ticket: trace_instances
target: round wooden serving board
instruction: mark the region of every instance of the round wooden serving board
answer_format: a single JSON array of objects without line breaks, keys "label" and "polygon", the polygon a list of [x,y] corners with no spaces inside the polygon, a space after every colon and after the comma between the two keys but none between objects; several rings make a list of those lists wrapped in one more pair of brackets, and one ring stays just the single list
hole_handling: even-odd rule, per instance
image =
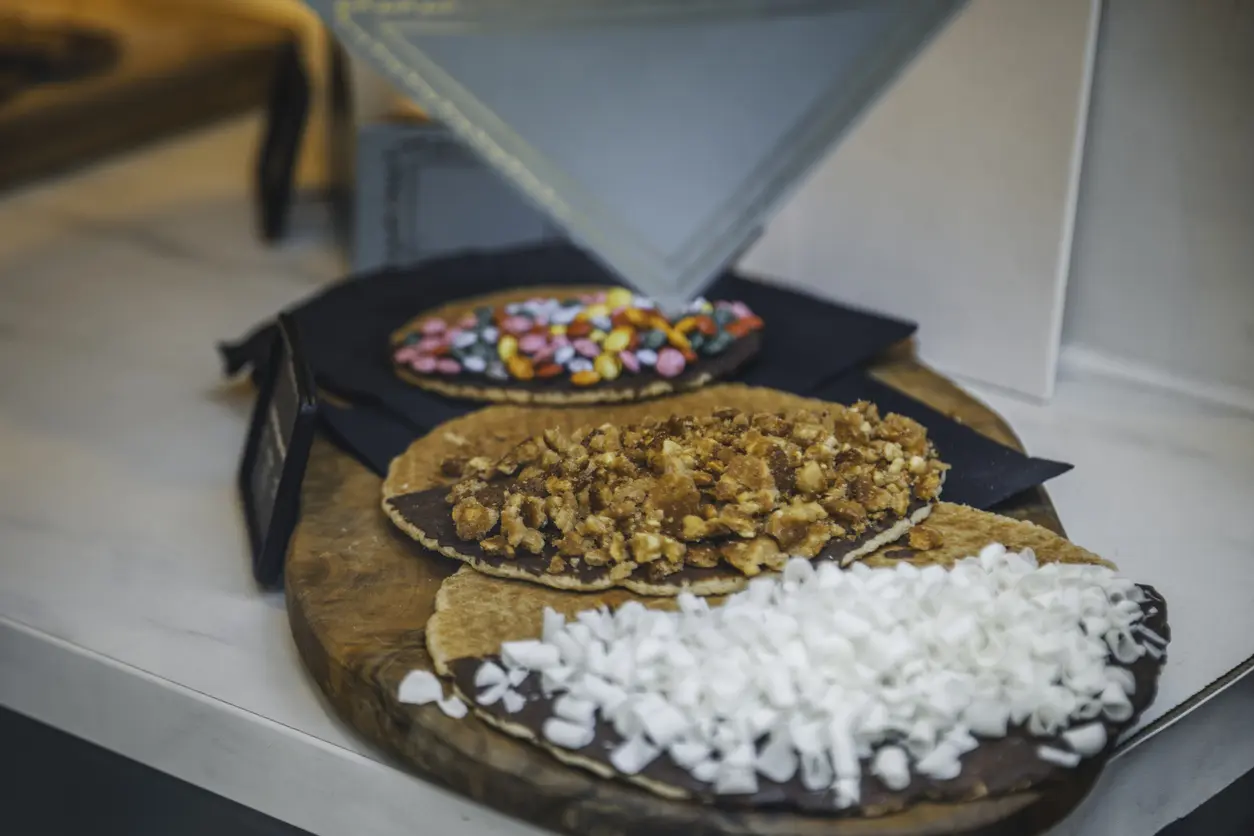
[{"label": "round wooden serving board", "polygon": [[[1086,761],[1066,784],[1001,798],[956,804],[922,804],[882,818],[821,818],[778,812],[742,812],[668,799],[564,765],[538,748],[502,734],[470,715],[461,720],[449,719],[434,705],[420,707],[398,704],[395,696],[400,679],[412,669],[433,669],[423,633],[440,584],[462,564],[428,553],[393,528],[380,509],[381,480],[321,438],[313,448],[303,487],[302,519],[291,542],[286,568],[286,592],[289,616],[297,646],[313,678],[344,720],[425,777],[512,815],[554,830],[580,834],[767,834],[771,836],[929,836],[936,834],[987,834],[991,836],[1021,836],[1042,831],[1071,811],[1090,789],[1100,770],[1100,761]],[[876,376],[996,440],[1019,447],[1018,440],[1003,420],[950,382],[903,355],[877,365]],[[1045,492],[1040,488],[1000,512],[1061,532],[1061,525]]]}]

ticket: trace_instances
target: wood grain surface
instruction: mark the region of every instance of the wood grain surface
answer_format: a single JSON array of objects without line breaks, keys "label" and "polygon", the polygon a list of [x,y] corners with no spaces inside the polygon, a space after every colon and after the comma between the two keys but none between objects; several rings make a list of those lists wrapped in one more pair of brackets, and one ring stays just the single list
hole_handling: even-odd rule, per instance
[{"label": "wood grain surface", "polygon": [[[1086,761],[1067,784],[1001,798],[960,804],[922,804],[882,818],[823,818],[768,811],[742,812],[665,799],[621,782],[601,779],[564,765],[537,748],[499,733],[471,715],[461,721],[447,718],[433,705],[417,707],[398,704],[394,696],[401,678],[412,669],[433,669],[423,634],[441,582],[462,564],[427,553],[392,527],[380,508],[380,479],[321,438],[315,444],[303,487],[303,518],[291,542],[286,571],[288,611],[295,640],[314,682],[345,721],[419,775],[509,814],[553,830],[581,834],[766,834],[770,836],[929,836],[958,833],[1017,836],[1041,832],[1072,810],[1095,782],[1101,763]],[[875,367],[876,376],[998,441],[1018,446],[1017,438],[1002,419],[943,378],[911,360],[906,348]],[[1046,493],[1039,488],[996,510],[1062,532]]]}]

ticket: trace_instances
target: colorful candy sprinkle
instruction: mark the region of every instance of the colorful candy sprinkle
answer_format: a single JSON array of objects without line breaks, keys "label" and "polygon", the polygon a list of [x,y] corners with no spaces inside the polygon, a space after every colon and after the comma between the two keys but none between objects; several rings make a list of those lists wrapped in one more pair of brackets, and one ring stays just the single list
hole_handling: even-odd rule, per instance
[{"label": "colorful candy sprinkle", "polygon": [[556,348],[553,357],[553,361],[564,366],[569,364],[575,356],[576,352],[573,346],[569,345],[563,345]]},{"label": "colorful candy sprinkle", "polygon": [[597,372],[592,370],[580,370],[572,374],[571,379],[571,383],[581,387],[594,385],[601,379]]},{"label": "colorful candy sprinkle", "polygon": [[510,375],[516,379],[521,380],[531,380],[535,375],[534,366],[530,360],[520,355],[514,355],[506,360],[506,368]]},{"label": "colorful candy sprinkle", "polygon": [[511,334],[518,335],[524,334],[532,328],[532,320],[524,316],[509,316],[501,323],[501,327],[507,332]]},{"label": "colorful candy sprinkle", "polygon": [[578,357],[571,360],[566,364],[568,369],[574,373],[593,370],[594,366],[592,361],[586,358]]},{"label": "colorful candy sprinkle", "polygon": [[584,357],[591,358],[597,357],[601,352],[600,346],[595,342],[590,339],[577,339],[572,344],[575,351]]},{"label": "colorful candy sprinkle", "polygon": [[644,366],[652,367],[656,364],[658,357],[658,353],[652,349],[648,348],[641,348],[634,353],[639,363]]},{"label": "colorful candy sprinkle", "polygon": [[619,351],[619,359],[623,367],[631,373],[638,373],[640,369],[640,362],[634,352],[627,350]]},{"label": "colorful candy sprinkle", "polygon": [[527,354],[535,354],[541,351],[548,345],[548,341],[542,334],[534,333],[529,333],[520,338],[518,344],[521,351]]},{"label": "colorful candy sprinkle", "polygon": [[601,379],[609,381],[617,378],[621,371],[621,366],[619,360],[615,355],[608,353],[603,353],[597,357],[594,363],[594,371],[599,375]]},{"label": "colorful candy sprinkle", "polygon": [[535,376],[541,378],[549,378],[554,377],[560,374],[564,371],[564,367],[560,364],[556,363],[546,363],[536,367],[535,372]]},{"label": "colorful candy sprinkle", "polygon": [[411,365],[414,371],[425,374],[428,374],[435,371],[437,366],[437,360],[434,356],[428,355],[422,355],[413,359]]},{"label": "colorful candy sprinkle", "polygon": [[686,365],[686,361],[683,354],[675,348],[665,347],[658,353],[656,361],[656,370],[662,377],[672,378],[682,373]]},{"label": "colorful candy sprinkle", "polygon": [[624,327],[619,327],[610,332],[601,343],[606,351],[617,352],[622,351],[628,347],[631,341],[634,332],[630,328]]},{"label": "colorful candy sprinkle", "polygon": [[446,329],[448,324],[443,320],[438,318],[429,318],[422,321],[419,327],[422,334],[430,336],[442,334]]},{"label": "colorful candy sprinkle", "polygon": [[511,335],[506,335],[501,337],[497,345],[497,351],[498,355],[502,361],[506,361],[517,354],[518,348],[518,339]]},{"label": "colorful candy sprinkle", "polygon": [[607,292],[605,299],[606,305],[612,309],[626,307],[631,305],[633,300],[633,294],[625,288],[617,287]]},{"label": "colorful candy sprinkle", "polygon": [[462,362],[462,366],[466,370],[473,373],[481,373],[485,371],[487,366],[487,360],[481,356],[474,355],[466,357]]},{"label": "colorful candy sprinkle", "polygon": [[465,331],[454,331],[451,340],[451,344],[457,348],[467,348],[478,341],[478,335],[473,331],[467,330]]},{"label": "colorful candy sprinkle", "polygon": [[450,375],[458,374],[462,369],[461,364],[457,361],[451,358],[440,358],[435,365],[435,370],[441,374]]}]

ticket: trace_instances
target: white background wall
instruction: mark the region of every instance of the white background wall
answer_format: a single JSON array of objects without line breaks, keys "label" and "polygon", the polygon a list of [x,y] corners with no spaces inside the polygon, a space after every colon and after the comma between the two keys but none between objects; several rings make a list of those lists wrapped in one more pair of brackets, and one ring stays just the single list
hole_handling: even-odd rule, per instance
[{"label": "white background wall", "polygon": [[1122,372],[1254,409],[1254,3],[1228,0],[1107,0],[1096,72],[1064,334],[1066,364]]},{"label": "white background wall", "polygon": [[943,369],[1039,397],[1051,393],[1060,330],[1075,169],[1079,154],[1096,0],[974,0],[819,167],[773,222],[743,265],[834,298],[909,317],[920,323],[919,341],[923,358]]}]

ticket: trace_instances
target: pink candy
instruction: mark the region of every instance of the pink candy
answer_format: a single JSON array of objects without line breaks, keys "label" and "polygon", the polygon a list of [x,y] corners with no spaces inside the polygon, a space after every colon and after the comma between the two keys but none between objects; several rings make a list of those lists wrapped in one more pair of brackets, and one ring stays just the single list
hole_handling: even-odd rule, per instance
[{"label": "pink candy", "polygon": [[445,345],[445,340],[440,337],[432,336],[428,336],[421,340],[416,346],[417,351],[421,353],[432,353]]},{"label": "pink candy", "polygon": [[624,368],[633,373],[639,372],[640,364],[634,353],[628,350],[619,352],[618,357]]},{"label": "pink candy", "polygon": [[521,337],[518,344],[520,349],[527,354],[535,354],[543,350],[547,346],[547,341],[544,335],[531,333]]},{"label": "pink candy", "polygon": [[502,323],[502,327],[505,331],[516,335],[525,333],[531,329],[532,325],[531,319],[521,316],[508,316]]},{"label": "pink candy", "polygon": [[443,333],[447,327],[447,322],[438,318],[428,318],[420,323],[420,330],[425,335],[431,336]]},{"label": "pink candy", "polygon": [[739,301],[732,301],[729,306],[732,311],[736,315],[738,319],[743,319],[754,315],[751,310],[745,303]]},{"label": "pink candy", "polygon": [[[588,358],[596,358],[601,352],[601,347],[590,339],[582,338],[574,340],[572,344],[575,350],[581,355]],[[682,354],[680,358],[682,362]]]},{"label": "pink candy", "polygon": [[686,363],[682,353],[673,347],[665,347],[659,351],[655,368],[658,374],[666,378],[671,378],[677,376],[684,370]]},{"label": "pink candy", "polygon": [[468,315],[458,322],[458,326],[462,329],[472,329],[478,326],[478,319],[473,315]]},{"label": "pink candy", "polygon": [[567,346],[571,344],[570,340],[566,335],[562,334],[560,335],[555,335],[552,337],[551,344],[556,348]]},{"label": "pink candy", "polygon": [[417,357],[420,353],[417,345],[409,345],[401,348],[396,351],[394,355],[395,362],[404,363],[408,363]]},{"label": "pink candy", "polygon": [[413,370],[420,373],[430,373],[436,370],[437,366],[437,360],[434,356],[424,354],[414,357],[411,363]]},{"label": "pink candy", "polygon": [[449,375],[458,374],[461,370],[461,365],[455,360],[451,358],[442,358],[435,362],[435,368],[439,373]]}]

